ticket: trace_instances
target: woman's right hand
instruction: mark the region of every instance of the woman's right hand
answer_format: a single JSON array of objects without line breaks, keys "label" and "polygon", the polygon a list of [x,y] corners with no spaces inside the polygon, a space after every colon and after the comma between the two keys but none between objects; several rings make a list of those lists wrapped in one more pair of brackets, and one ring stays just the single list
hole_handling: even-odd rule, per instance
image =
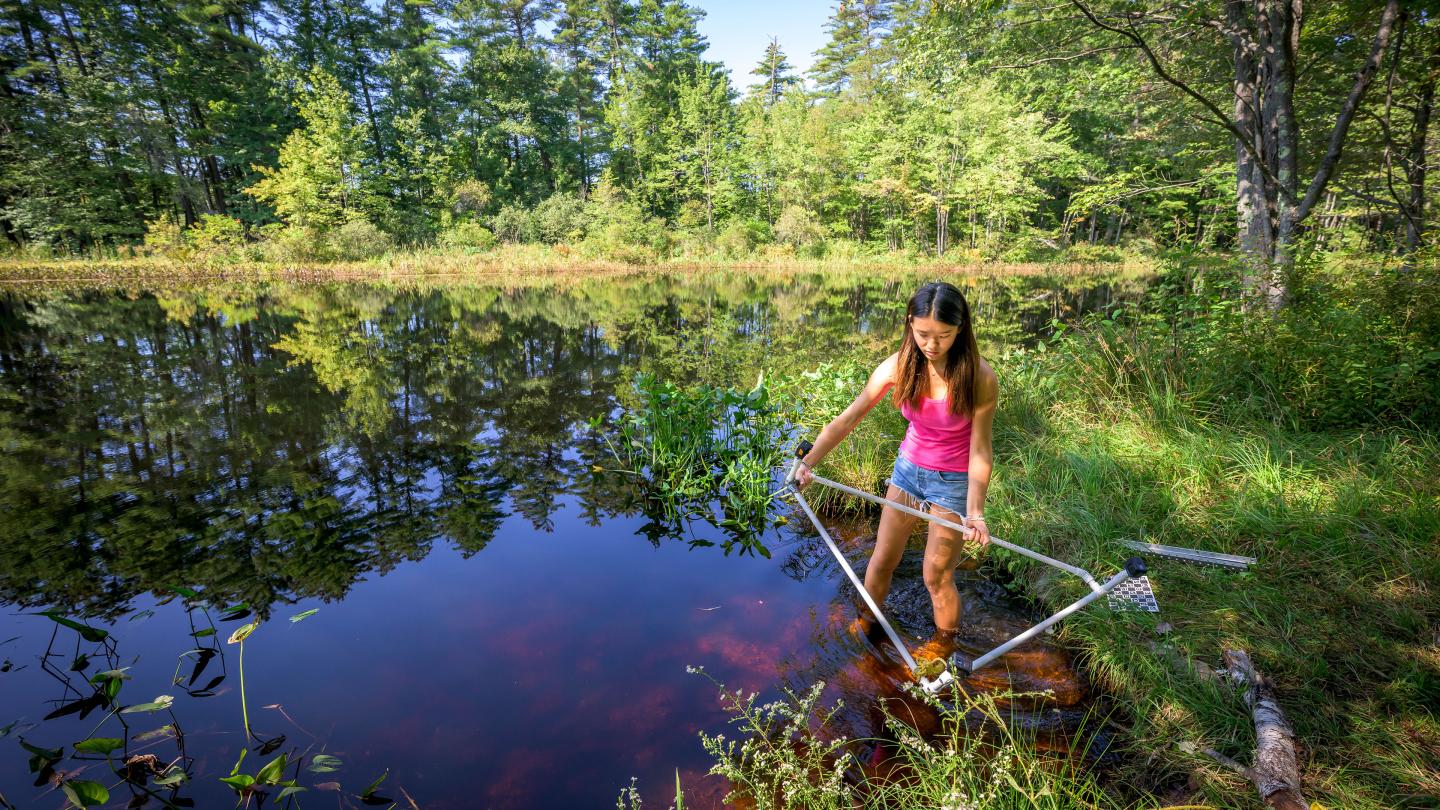
[{"label": "woman's right hand", "polygon": [[808,465],[803,460],[798,463],[795,478],[795,484],[797,489],[804,489],[812,483],[814,476],[813,472]]}]

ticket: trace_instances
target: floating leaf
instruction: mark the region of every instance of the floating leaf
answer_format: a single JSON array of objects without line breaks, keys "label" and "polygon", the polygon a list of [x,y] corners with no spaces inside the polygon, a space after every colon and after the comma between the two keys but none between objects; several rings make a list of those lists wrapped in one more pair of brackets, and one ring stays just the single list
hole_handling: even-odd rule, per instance
[{"label": "floating leaf", "polygon": [[181,768],[175,767],[166,773],[152,779],[152,783],[157,786],[168,787],[173,787],[182,784],[187,778],[187,773]]},{"label": "floating leaf", "polygon": [[112,752],[124,746],[124,740],[116,738],[91,738],[74,744],[74,748],[77,752],[90,753],[108,756]]},{"label": "floating leaf", "polygon": [[168,724],[159,728],[141,733],[136,735],[131,738],[133,742],[142,743],[166,737],[175,737],[175,729],[173,725]]},{"label": "floating leaf", "polygon": [[70,667],[70,671],[75,672],[81,672],[89,666],[89,655],[81,654],[75,658]]},{"label": "floating leaf", "polygon": [[315,788],[319,790],[332,791],[341,791],[341,786],[339,782],[330,782],[316,783]]},{"label": "floating leaf", "polygon": [[81,780],[72,780],[61,784],[62,790],[73,805],[79,808],[86,808],[105,804],[109,798],[109,791],[99,783]]},{"label": "floating leaf", "polygon": [[313,756],[310,763],[306,769],[313,773],[328,773],[336,771],[343,766],[343,762],[339,758],[332,755],[322,753]]},{"label": "floating leaf", "polygon": [[264,741],[257,752],[261,755],[267,755],[280,747],[286,740],[285,734],[280,736]]},{"label": "floating leaf", "polygon": [[191,634],[195,639],[216,635],[216,628],[210,627],[196,631]]},{"label": "floating leaf", "polygon": [[129,616],[127,621],[132,622],[143,620],[155,616],[155,611],[149,609],[145,609]]},{"label": "floating leaf", "polygon": [[282,753],[260,769],[256,776],[256,782],[263,784],[275,784],[280,781],[288,762],[287,755]]},{"label": "floating leaf", "polygon": [[292,785],[281,790],[276,796],[276,801],[282,800],[287,797],[296,793],[305,792],[307,788],[300,786],[296,786]]},{"label": "floating leaf", "polygon": [[105,640],[109,635],[107,631],[78,622],[68,618],[58,611],[47,611],[40,614],[50,618],[58,624],[76,630],[85,640],[98,643]]},{"label": "floating leaf", "polygon": [[247,774],[238,774],[220,778],[220,781],[230,786],[238,792],[255,785],[255,778]]},{"label": "floating leaf", "polygon": [[242,642],[251,635],[258,626],[259,622],[255,621],[242,626],[232,633],[226,643],[233,644]]},{"label": "floating leaf", "polygon": [[181,596],[190,599],[194,599],[199,597],[198,592],[191,588],[185,586],[171,585],[168,589]]},{"label": "floating leaf", "polygon": [[170,708],[174,700],[173,696],[167,695],[161,695],[156,697],[154,701],[145,703],[137,704],[121,709],[122,714],[145,712],[153,712],[163,710]]},{"label": "floating leaf", "polygon": [[310,609],[290,617],[290,621],[293,623],[297,623],[313,615],[318,612],[318,609]]}]

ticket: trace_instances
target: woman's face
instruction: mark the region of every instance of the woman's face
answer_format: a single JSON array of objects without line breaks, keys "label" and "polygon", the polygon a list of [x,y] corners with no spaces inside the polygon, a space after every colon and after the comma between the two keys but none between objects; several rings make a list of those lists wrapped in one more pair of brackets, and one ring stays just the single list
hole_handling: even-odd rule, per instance
[{"label": "woman's face", "polygon": [[920,351],[931,361],[942,360],[950,350],[958,334],[958,327],[929,317],[913,317],[910,321],[911,335]]}]

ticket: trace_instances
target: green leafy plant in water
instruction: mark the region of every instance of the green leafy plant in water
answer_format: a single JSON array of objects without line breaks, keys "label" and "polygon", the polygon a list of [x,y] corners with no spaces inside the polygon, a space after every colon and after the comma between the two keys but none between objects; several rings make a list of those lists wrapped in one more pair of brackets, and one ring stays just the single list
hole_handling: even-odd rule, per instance
[{"label": "green leafy plant in water", "polygon": [[[727,551],[737,539],[745,550],[769,556],[758,535],[765,525],[776,487],[774,471],[785,463],[790,410],[776,401],[761,375],[750,392],[705,385],[680,386],[641,372],[634,380],[635,403],[622,414],[611,449],[622,471],[638,476],[644,483],[646,497],[658,503],[666,518],[673,521],[694,517],[712,519],[734,538],[725,543]],[[716,519],[712,508],[718,502],[722,515]]]}]

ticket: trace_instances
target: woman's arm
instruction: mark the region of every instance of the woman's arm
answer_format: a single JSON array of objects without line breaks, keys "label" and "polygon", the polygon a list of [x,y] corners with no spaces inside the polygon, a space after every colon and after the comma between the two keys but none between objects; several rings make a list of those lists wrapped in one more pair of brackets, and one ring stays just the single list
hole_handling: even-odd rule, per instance
[{"label": "woman's arm", "polygon": [[895,369],[898,355],[891,355],[879,364],[870,376],[862,391],[843,412],[828,423],[814,440],[814,446],[805,457],[796,478],[798,485],[803,488],[811,482],[812,474],[811,469],[821,461],[831,450],[850,434],[864,417],[885,395],[894,384]]},{"label": "woman's arm", "polygon": [[989,366],[982,361],[980,367],[981,371],[972,423],[968,469],[968,484],[966,525],[975,531],[972,539],[984,545],[989,542],[989,532],[984,520],[984,508],[993,465],[992,431],[994,414],[998,401],[998,379]]}]

